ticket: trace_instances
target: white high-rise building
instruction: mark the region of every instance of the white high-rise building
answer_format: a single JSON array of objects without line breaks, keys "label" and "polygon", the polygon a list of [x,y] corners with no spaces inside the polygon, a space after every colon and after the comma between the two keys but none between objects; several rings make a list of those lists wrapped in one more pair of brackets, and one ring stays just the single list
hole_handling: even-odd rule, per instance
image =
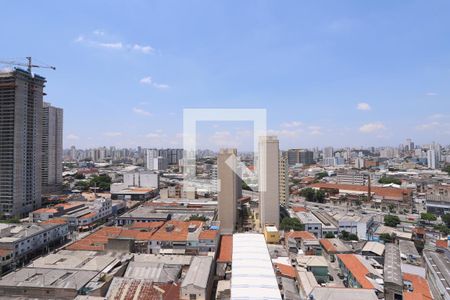
[{"label": "white high-rise building", "polygon": [[146,166],[147,170],[155,170],[154,165],[154,159],[158,157],[158,150],[156,149],[147,149],[146,152]]},{"label": "white high-rise building", "polygon": [[168,169],[168,162],[167,158],[161,156],[157,156],[159,157],[153,159],[153,170],[160,171],[164,171]]},{"label": "white high-rise building", "polygon": [[220,230],[222,234],[230,234],[234,232],[236,228],[237,214],[237,204],[238,198],[240,198],[242,194],[241,180],[234,170],[237,170],[237,161],[234,160],[232,168],[226,163],[229,158],[237,155],[237,149],[221,149],[217,158],[217,176],[219,181],[218,204],[218,210],[220,225]]},{"label": "white high-rise building", "polygon": [[267,225],[273,225],[279,228],[279,214],[280,210],[279,187],[279,159],[280,155],[279,150],[279,142],[276,136],[262,136],[259,140],[258,176],[259,200],[260,225],[262,229]]},{"label": "white high-rise building", "polygon": [[436,169],[436,151],[434,149],[431,149],[427,150],[427,160],[428,168],[432,169]]},{"label": "white high-rise building", "polygon": [[42,114],[42,183],[42,188],[43,192],[50,192],[58,190],[62,187],[62,177],[63,139],[63,110],[60,108],[54,107],[49,103],[44,102]]}]

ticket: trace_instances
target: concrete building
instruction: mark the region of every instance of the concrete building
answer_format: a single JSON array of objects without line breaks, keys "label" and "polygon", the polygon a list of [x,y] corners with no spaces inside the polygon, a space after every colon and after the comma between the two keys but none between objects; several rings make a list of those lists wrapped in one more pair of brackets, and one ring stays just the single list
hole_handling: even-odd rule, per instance
[{"label": "concrete building", "polygon": [[300,221],[305,227],[305,231],[307,231],[311,233],[317,238],[321,238],[322,236],[322,223],[313,213],[309,212],[297,212],[296,215]]},{"label": "concrete building", "polygon": [[288,163],[288,159],[286,155],[282,155],[280,156],[279,167],[279,188],[280,196],[279,194],[280,204],[286,207],[289,205],[289,188]]},{"label": "concrete building", "polygon": [[42,116],[42,189],[43,193],[57,191],[62,188],[62,174],[63,144],[63,109],[52,106],[48,103],[44,102]]},{"label": "concrete building", "polygon": [[423,255],[426,265],[426,276],[430,285],[430,289],[433,295],[434,299],[439,300],[450,300],[450,276],[449,272],[450,268],[450,263],[449,261],[450,253],[447,248],[443,253],[439,253],[432,251],[424,251]]},{"label": "concrete building", "polygon": [[367,179],[367,175],[359,173],[349,173],[345,174],[337,174],[336,178],[338,184],[342,184],[359,185],[366,185]]},{"label": "concrete building", "polygon": [[154,165],[154,159],[158,157],[159,156],[158,151],[157,149],[147,149],[146,152],[146,166],[147,170],[151,170],[151,171],[155,170]]},{"label": "concrete building", "polygon": [[434,149],[430,149],[428,150],[427,151],[427,164],[429,169],[436,169],[436,151]]},{"label": "concrete building", "polygon": [[279,142],[276,136],[262,136],[259,140],[258,176],[259,198],[259,216],[261,229],[266,225],[273,225],[279,228],[280,201],[279,196]]},{"label": "concrete building", "polygon": [[[229,234],[234,232],[236,228],[237,202],[242,194],[242,189],[239,176],[235,172],[237,165],[237,161],[230,158],[237,155],[237,149],[221,149],[217,159],[219,185],[220,185],[218,196],[218,204],[220,227],[221,234]],[[234,171],[227,163],[227,161],[233,165]]]},{"label": "concrete building", "polygon": [[41,178],[42,142],[42,122],[43,90],[45,82],[45,78],[35,74],[34,75],[19,69],[9,72],[0,73],[0,211],[7,216],[23,216],[36,209],[41,207],[41,198],[42,182]]},{"label": "concrete building", "polygon": [[304,149],[289,149],[287,153],[288,163],[290,166],[298,164],[309,165],[310,165],[315,163],[314,158],[314,153],[311,151]]},{"label": "concrete building", "polygon": [[258,300],[269,299],[274,300],[279,299],[281,300],[281,296],[271,259],[263,234],[243,233],[233,235],[231,290],[231,299],[251,299]]},{"label": "concrete building", "polygon": [[212,287],[213,280],[212,279],[213,257],[207,256],[201,257],[196,255],[193,259],[184,279],[181,284],[180,297],[181,300],[189,300],[193,299],[200,300],[207,300],[211,299]]},{"label": "concrete building", "polygon": [[159,174],[153,173],[154,172],[142,171],[137,171],[135,172],[129,172],[124,174],[124,184],[128,187],[134,187],[147,188],[158,189],[159,187]]},{"label": "concrete building", "polygon": [[385,247],[384,272],[384,292],[386,300],[390,300],[401,299],[403,294],[403,285],[400,258],[400,252],[398,246],[392,243],[387,243]]}]

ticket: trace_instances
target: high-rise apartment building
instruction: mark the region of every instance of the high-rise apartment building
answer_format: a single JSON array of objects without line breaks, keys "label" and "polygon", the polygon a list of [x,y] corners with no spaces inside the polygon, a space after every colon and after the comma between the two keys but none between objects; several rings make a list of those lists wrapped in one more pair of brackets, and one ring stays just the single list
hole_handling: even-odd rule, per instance
[{"label": "high-rise apartment building", "polygon": [[286,154],[282,154],[281,156],[280,154],[279,167],[279,194],[280,204],[286,207],[288,206],[289,202],[289,185],[288,168],[289,170],[288,163],[288,158]]},{"label": "high-rise apartment building", "polygon": [[154,170],[154,159],[158,157],[159,155],[158,150],[156,149],[147,149],[146,152],[146,168],[149,170]]},{"label": "high-rise apartment building", "polygon": [[259,202],[260,225],[262,229],[267,225],[273,225],[279,228],[279,213],[280,209],[279,188],[279,159],[280,155],[279,150],[279,142],[276,136],[262,136],[259,140],[258,174]]},{"label": "high-rise apartment building", "polygon": [[33,210],[41,207],[41,188],[42,130],[43,90],[45,83],[45,78],[22,70],[17,69],[13,71],[0,73],[0,211],[9,216],[24,216]]},{"label": "high-rise apartment building", "polygon": [[62,187],[62,171],[63,143],[63,109],[52,106],[44,101],[42,113],[42,189],[44,193],[49,192],[56,191]]},{"label": "high-rise apartment building", "polygon": [[323,150],[323,157],[324,159],[329,158],[335,157],[334,156],[334,154],[333,147],[325,147]]},{"label": "high-rise apartment building", "polygon": [[297,164],[310,165],[315,163],[314,158],[314,152],[304,149],[289,149],[287,153],[288,164],[291,166]]},{"label": "high-rise apartment building", "polygon": [[436,151],[434,149],[431,149],[427,150],[427,162],[428,168],[432,169],[436,169]]},{"label": "high-rise apartment building", "polygon": [[242,194],[242,189],[240,177],[236,174],[237,166],[237,160],[230,160],[231,167],[227,164],[227,160],[233,156],[237,156],[237,149],[221,149],[217,158],[217,172],[219,188],[218,197],[218,206],[220,226],[220,230],[222,234],[230,234],[234,232],[236,228],[237,216],[237,202]]}]

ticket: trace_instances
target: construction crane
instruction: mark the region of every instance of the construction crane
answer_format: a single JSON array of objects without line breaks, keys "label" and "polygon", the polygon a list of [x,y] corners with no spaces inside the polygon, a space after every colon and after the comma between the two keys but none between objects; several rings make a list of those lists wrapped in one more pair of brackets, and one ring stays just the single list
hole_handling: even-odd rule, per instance
[{"label": "construction crane", "polygon": [[0,61],[0,64],[3,64],[15,66],[25,66],[30,74],[32,73],[32,68],[48,68],[53,70],[57,70],[56,69],[54,66],[44,65],[36,65],[32,63],[32,57],[26,57],[26,58],[28,62],[26,63],[24,63],[16,61]]}]

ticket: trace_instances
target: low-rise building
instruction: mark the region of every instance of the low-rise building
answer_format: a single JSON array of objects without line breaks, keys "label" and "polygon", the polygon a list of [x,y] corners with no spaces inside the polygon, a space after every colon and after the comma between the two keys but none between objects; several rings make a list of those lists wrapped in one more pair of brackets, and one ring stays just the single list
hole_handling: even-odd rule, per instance
[{"label": "low-rise building", "polygon": [[312,272],[314,276],[319,284],[329,282],[328,265],[326,259],[322,256],[298,255],[296,258],[296,262],[298,267],[303,269],[309,272]]},{"label": "low-rise building", "polygon": [[201,300],[207,300],[211,299],[212,287],[212,281],[213,257],[207,256],[195,256],[193,259],[184,279],[181,284],[180,299],[185,300],[190,300],[194,299]]},{"label": "low-rise building", "polygon": [[377,294],[384,294],[383,281],[383,277],[380,272],[375,269],[360,255],[352,254],[338,254],[337,257],[339,266],[344,277],[344,283],[347,287],[354,288],[370,289],[375,290]]},{"label": "low-rise building", "polygon": [[450,275],[448,271],[450,268],[450,263],[449,261],[450,253],[447,248],[442,252],[437,252],[425,250],[423,253],[423,257],[425,261],[426,265],[426,276],[428,280],[433,297],[437,300],[450,300]]},{"label": "low-rise building", "polygon": [[350,248],[339,239],[337,238],[332,238],[330,239],[320,239],[319,241],[323,249],[323,256],[328,260],[331,262],[334,262],[337,254],[350,253],[354,251]]},{"label": "low-rise building", "polygon": [[279,243],[280,239],[280,234],[276,226],[265,226],[264,231],[264,236],[266,240],[266,242],[272,244]]},{"label": "low-rise building", "polygon": [[322,223],[313,213],[309,212],[297,212],[296,215],[304,226],[305,227],[305,231],[307,231],[313,234],[317,238],[321,238],[322,236]]},{"label": "low-rise building", "polygon": [[0,224],[0,253],[2,257],[2,266],[3,270],[9,269],[13,263],[16,267],[17,266],[50,247],[59,245],[66,241],[69,230],[67,223],[63,221],[53,220],[40,223],[40,224],[31,223],[11,224]]},{"label": "low-rise building", "polygon": [[291,232],[286,232],[284,236],[286,248],[291,252],[308,255],[321,255],[322,251],[319,241],[312,233],[305,231],[289,231]]},{"label": "low-rise building", "polygon": [[383,274],[384,278],[384,295],[386,300],[390,300],[401,299],[403,292],[403,285],[401,267],[400,256],[400,252],[398,246],[392,243],[387,243],[385,249],[384,270]]}]

